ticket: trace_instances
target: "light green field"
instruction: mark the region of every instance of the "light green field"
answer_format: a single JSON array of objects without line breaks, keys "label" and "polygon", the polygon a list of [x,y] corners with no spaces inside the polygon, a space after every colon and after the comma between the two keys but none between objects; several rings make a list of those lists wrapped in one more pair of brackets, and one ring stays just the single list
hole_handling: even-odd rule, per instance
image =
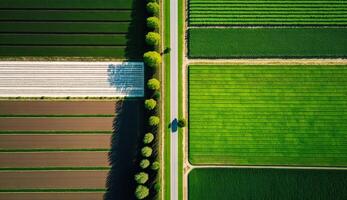
[{"label": "light green field", "polygon": [[188,187],[189,191],[188,195],[190,200],[229,200],[233,199],[242,200],[248,200],[252,199],[263,200],[292,200],[296,199],[315,200],[345,200],[347,197],[347,171],[341,170],[309,170],[287,169],[228,169],[195,169],[189,173]]},{"label": "light green field", "polygon": [[189,66],[189,159],[194,164],[222,164],[245,165],[293,165],[316,166],[347,166],[347,66]]}]

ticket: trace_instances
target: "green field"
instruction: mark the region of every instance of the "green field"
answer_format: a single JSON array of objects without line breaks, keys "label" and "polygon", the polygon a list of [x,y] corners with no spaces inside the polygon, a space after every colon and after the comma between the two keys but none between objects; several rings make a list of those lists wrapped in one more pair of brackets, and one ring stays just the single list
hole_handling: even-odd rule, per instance
[{"label": "green field", "polygon": [[2,0],[0,3],[0,56],[59,56],[68,57],[109,57],[123,59],[140,59],[144,50],[143,36],[144,28],[144,2],[139,0],[133,0],[129,1],[123,0],[102,0],[98,1],[84,0],[57,1],[51,0],[32,0],[28,1],[20,0]]},{"label": "green field", "polygon": [[191,28],[189,31],[189,49],[188,56],[191,58],[235,58],[239,57],[252,58],[277,57],[330,57],[334,58],[347,56],[347,28],[227,28],[223,29],[207,28]]},{"label": "green field", "polygon": [[198,65],[189,67],[189,159],[194,164],[222,164],[245,165],[282,165],[327,166],[347,166],[347,160],[347,66],[310,66],[306,65],[296,66],[206,66]]},{"label": "green field", "polygon": [[217,25],[226,25],[243,26],[247,25],[268,26],[290,26],[294,25],[303,26],[321,25],[328,26],[336,26],[347,25],[347,1],[343,0],[223,0],[219,1],[203,0],[189,0],[189,24],[192,26]]},{"label": "green field", "polygon": [[228,169],[196,169],[190,172],[188,185],[189,191],[188,195],[190,200],[228,200],[233,199],[244,200],[248,199],[269,200],[291,200],[295,199],[316,200],[345,200],[347,197],[347,172],[342,170],[309,170],[287,169]]}]

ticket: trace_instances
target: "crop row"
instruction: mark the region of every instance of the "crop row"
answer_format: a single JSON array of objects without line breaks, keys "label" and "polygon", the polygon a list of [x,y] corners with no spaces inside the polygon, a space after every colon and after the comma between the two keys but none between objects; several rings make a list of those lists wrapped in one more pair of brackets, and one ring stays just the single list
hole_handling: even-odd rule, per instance
[{"label": "crop row", "polygon": [[113,10],[92,10],[94,11],[88,10],[1,10],[0,15],[0,21],[22,20],[23,21],[50,21],[54,20],[65,21],[72,21],[76,20],[81,21],[131,21],[131,11]]},{"label": "crop row", "polygon": [[34,8],[35,9],[39,8],[48,9],[131,9],[133,6],[133,1],[121,0],[116,1],[112,0],[101,0],[97,1],[93,0],[73,0],[65,1],[47,0],[44,1],[40,0],[29,0],[31,1],[23,0],[1,0],[0,8],[5,9],[11,8],[18,9],[18,8],[25,9],[30,9]]}]

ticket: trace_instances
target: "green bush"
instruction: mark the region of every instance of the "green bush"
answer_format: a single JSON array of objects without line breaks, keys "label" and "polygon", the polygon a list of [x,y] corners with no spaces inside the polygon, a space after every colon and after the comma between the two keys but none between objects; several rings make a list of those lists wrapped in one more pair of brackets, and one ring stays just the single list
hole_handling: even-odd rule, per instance
[{"label": "green bush", "polygon": [[155,31],[159,31],[160,25],[160,21],[158,17],[151,17],[147,18],[147,23],[146,23],[148,28]]},{"label": "green bush", "polygon": [[141,172],[137,174],[134,176],[135,181],[139,184],[143,184],[147,182],[149,178],[148,174],[144,172]]},{"label": "green bush", "polygon": [[178,122],[178,126],[182,128],[183,127],[185,127],[187,123],[185,119],[181,118],[183,119],[179,119]]},{"label": "green bush", "polygon": [[156,107],[157,103],[154,99],[149,99],[145,100],[145,108],[149,110],[152,110]]},{"label": "green bush", "polygon": [[158,192],[159,192],[161,187],[160,183],[155,183],[154,188],[155,191]]},{"label": "green bush", "polygon": [[151,168],[153,170],[158,170],[160,167],[160,163],[157,161],[156,161],[152,163]]},{"label": "green bush", "polygon": [[154,135],[151,133],[146,133],[143,139],[143,143],[146,144],[150,144],[154,139]]},{"label": "green bush", "polygon": [[149,119],[149,125],[152,126],[157,126],[160,122],[160,121],[159,117],[155,116],[151,116]]},{"label": "green bush", "polygon": [[153,16],[159,17],[160,11],[160,7],[158,3],[154,2],[149,2],[148,4],[147,2],[146,8],[148,13]]},{"label": "green bush", "polygon": [[149,190],[146,186],[142,185],[138,185],[136,188],[135,193],[136,198],[138,199],[142,199],[146,198],[149,194]]},{"label": "green bush", "polygon": [[150,79],[149,79],[147,83],[147,87],[152,90],[158,90],[160,87],[160,81],[154,78]]},{"label": "green bush", "polygon": [[141,149],[141,154],[142,156],[147,158],[151,156],[153,151],[151,147],[146,146]]},{"label": "green bush", "polygon": [[146,169],[150,164],[150,161],[147,159],[143,159],[142,161],[141,159],[140,166],[142,169]]},{"label": "green bush", "polygon": [[152,68],[157,68],[161,63],[162,62],[161,55],[155,51],[149,51],[145,53],[143,57],[144,61],[146,65]]},{"label": "green bush", "polygon": [[145,40],[147,45],[157,47],[160,43],[160,34],[158,33],[152,32],[150,32],[146,34]]},{"label": "green bush", "polygon": [[153,98],[157,100],[161,99],[160,98],[160,93],[161,92],[157,91],[153,94]]}]

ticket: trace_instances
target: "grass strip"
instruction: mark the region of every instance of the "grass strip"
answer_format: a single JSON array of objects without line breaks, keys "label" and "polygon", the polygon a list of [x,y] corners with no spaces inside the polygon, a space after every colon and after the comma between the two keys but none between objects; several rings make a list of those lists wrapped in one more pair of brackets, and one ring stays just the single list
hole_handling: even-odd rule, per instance
[{"label": "grass strip", "polygon": [[91,135],[98,134],[111,134],[114,132],[110,131],[6,131],[2,130],[1,132],[0,130],[0,135],[3,134],[37,134],[43,134],[41,135],[50,134],[93,134]]},{"label": "grass strip", "polygon": [[109,152],[110,150],[111,149],[97,148],[95,149],[0,149],[0,153],[4,153],[19,152],[90,152]]},{"label": "grass strip", "polygon": [[62,170],[97,170],[108,170],[112,168],[110,167],[101,167],[98,166],[94,167],[30,167],[20,168],[22,167],[16,168],[0,168],[0,171],[48,171],[53,170],[51,171]]},{"label": "grass strip", "polygon": [[64,114],[60,115],[53,114],[55,115],[41,115],[23,114],[0,114],[0,118],[9,118],[22,117],[39,118],[48,118],[52,117],[57,118],[75,118],[84,117],[82,118],[89,117],[115,117],[115,115],[113,114],[96,114],[92,115],[88,114],[84,114],[68,115]]},{"label": "grass strip", "polygon": [[106,192],[107,190],[108,189],[102,188],[80,188],[82,189],[68,188],[54,189],[48,188],[27,188],[23,189],[0,189],[0,193],[10,193],[27,192]]}]

